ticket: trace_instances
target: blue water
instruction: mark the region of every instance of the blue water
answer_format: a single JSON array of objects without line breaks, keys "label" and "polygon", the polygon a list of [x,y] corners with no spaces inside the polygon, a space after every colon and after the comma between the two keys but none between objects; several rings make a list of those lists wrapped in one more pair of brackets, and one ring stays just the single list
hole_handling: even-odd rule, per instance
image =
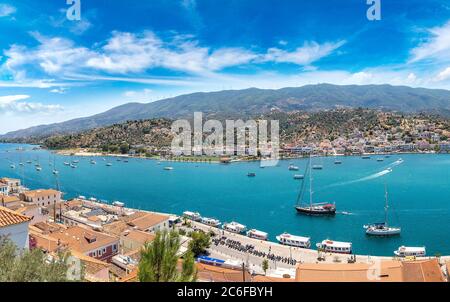
[{"label": "blue water", "polygon": [[[59,181],[66,198],[82,195],[110,201],[117,200],[125,202],[128,207],[179,214],[186,210],[199,211],[202,215],[226,221],[235,220],[248,226],[269,232],[271,241],[277,235],[284,232],[311,237],[313,244],[327,238],[352,242],[356,254],[389,255],[401,245],[426,246],[429,255],[450,253],[450,155],[395,155],[378,163],[373,156],[370,160],[364,160],[359,157],[344,157],[342,165],[335,165],[333,158],[314,158],[315,163],[324,165],[324,170],[314,171],[315,202],[327,201],[336,202],[339,213],[333,218],[311,217],[298,215],[294,208],[301,181],[293,179],[293,175],[303,173],[308,160],[281,161],[278,167],[260,169],[258,162],[240,163],[228,165],[201,163],[163,163],[159,166],[155,160],[131,159],[126,163],[110,159],[95,158],[97,165],[91,165],[88,158],[77,158],[80,162],[77,169],[64,166],[63,162],[75,159],[63,156],[56,156],[45,150],[32,151],[28,145],[25,151],[16,151],[17,145],[0,145],[0,176],[23,178],[26,186],[30,188],[40,188],[55,187],[55,179],[50,164],[55,159],[57,168],[60,172]],[[363,225],[371,222],[384,221],[384,183],[388,184],[391,209],[389,217],[391,224],[403,227],[401,236],[394,238],[370,238],[365,235]],[[36,172],[33,164],[27,164],[22,168],[17,164],[28,160],[38,160],[44,170]],[[288,166],[291,162],[301,167],[299,172],[288,171]],[[174,171],[163,171],[165,165],[174,166]],[[253,178],[246,177],[248,172],[254,172],[258,175]],[[11,162],[16,164],[16,169],[10,169]],[[112,163],[112,167],[105,166],[108,161]],[[403,163],[397,162],[401,156]]]}]

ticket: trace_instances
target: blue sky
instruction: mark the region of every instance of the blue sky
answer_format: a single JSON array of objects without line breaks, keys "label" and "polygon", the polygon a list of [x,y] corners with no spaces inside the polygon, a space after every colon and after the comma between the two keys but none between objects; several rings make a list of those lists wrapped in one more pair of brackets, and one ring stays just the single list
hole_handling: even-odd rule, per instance
[{"label": "blue sky", "polygon": [[71,21],[66,18],[66,0],[0,0],[0,133],[45,123],[56,122],[97,113],[127,102],[147,102],[191,92],[255,87],[262,88],[277,88],[319,83],[352,84],[387,84],[450,89],[450,3],[446,0],[381,0],[382,17],[381,21],[369,21],[366,16],[368,6],[365,0],[163,0],[81,0],[81,21]]}]

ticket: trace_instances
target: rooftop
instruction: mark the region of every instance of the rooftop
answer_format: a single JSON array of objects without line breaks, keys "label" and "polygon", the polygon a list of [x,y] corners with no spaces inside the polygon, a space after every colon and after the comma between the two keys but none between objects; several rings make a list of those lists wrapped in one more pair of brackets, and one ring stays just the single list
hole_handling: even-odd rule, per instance
[{"label": "rooftop", "polygon": [[246,270],[243,274],[242,270],[238,270],[208,265],[201,263],[197,263],[197,277],[199,281],[212,282],[242,282],[245,275],[245,281],[251,281],[251,276]]},{"label": "rooftop", "polygon": [[150,228],[164,221],[169,219],[169,217],[170,216],[153,213],[144,213],[146,214],[142,216],[128,221],[127,223],[131,226],[136,227],[140,230],[145,230]]},{"label": "rooftop", "polygon": [[0,227],[5,227],[13,225],[21,224],[22,223],[28,222],[33,218],[18,213],[7,208],[0,206]]},{"label": "rooftop", "polygon": [[45,196],[61,194],[61,192],[51,189],[47,189],[43,190],[36,190],[28,191],[23,193],[24,195],[31,198],[36,197],[41,197]]}]

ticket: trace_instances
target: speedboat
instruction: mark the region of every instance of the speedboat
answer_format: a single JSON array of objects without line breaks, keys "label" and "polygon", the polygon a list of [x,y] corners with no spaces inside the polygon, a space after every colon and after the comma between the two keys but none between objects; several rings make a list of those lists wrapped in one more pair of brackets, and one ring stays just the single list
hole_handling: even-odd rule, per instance
[{"label": "speedboat", "polygon": [[277,241],[281,244],[284,245],[302,248],[310,248],[311,245],[310,238],[308,237],[297,236],[286,233],[284,233],[276,237]]},{"label": "speedboat", "polygon": [[326,239],[328,240],[324,240],[320,243],[317,243],[316,246],[319,250],[326,252],[332,253],[351,254],[352,252],[352,243],[348,242],[341,242],[330,240]]},{"label": "speedboat", "polygon": [[397,249],[399,250],[394,251],[394,254],[399,257],[425,257],[426,255],[426,248],[424,247],[410,247],[402,246]]},{"label": "speedboat", "polygon": [[233,221],[233,222],[223,224],[222,228],[227,231],[238,234],[240,234],[246,231],[246,226]]},{"label": "speedboat", "polygon": [[255,229],[250,229],[252,230],[247,231],[247,236],[254,239],[263,240],[267,240],[268,238],[268,233],[260,231]]}]

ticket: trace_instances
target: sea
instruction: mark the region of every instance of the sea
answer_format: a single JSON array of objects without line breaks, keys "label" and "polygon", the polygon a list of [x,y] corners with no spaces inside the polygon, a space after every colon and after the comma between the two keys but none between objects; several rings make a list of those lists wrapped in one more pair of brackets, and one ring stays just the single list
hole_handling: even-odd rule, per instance
[{"label": "sea", "polygon": [[[334,157],[314,157],[312,164],[324,166],[322,170],[313,170],[313,201],[336,203],[337,211],[336,217],[313,217],[297,214],[294,207],[299,201],[299,195],[303,195],[301,202],[309,202],[309,177],[307,173],[308,159],[281,160],[276,166],[261,168],[260,162],[239,162],[230,164],[169,162],[147,159],[130,158],[127,163],[117,157],[79,157],[58,155],[43,149],[36,149],[32,145],[0,144],[0,177],[19,178],[29,189],[58,188],[64,192],[64,198],[69,199],[81,195],[96,198],[105,202],[121,201],[131,208],[181,215],[186,210],[199,212],[203,216],[215,218],[223,222],[235,221],[253,228],[269,233],[269,240],[274,241],[276,236],[284,232],[311,237],[312,245],[326,239],[353,243],[353,253],[382,256],[393,256],[393,251],[400,246],[425,246],[429,255],[450,255],[450,154],[396,154],[388,157],[374,155],[368,160],[358,156],[338,157],[342,164],[336,165]],[[399,237],[380,238],[367,237],[363,226],[367,223],[384,222],[385,192],[389,200],[388,223],[403,228]],[[293,179],[295,174],[307,174],[304,180]],[[79,161],[74,169],[63,164],[74,161]],[[291,171],[287,168],[292,164],[299,167],[299,171]],[[41,164],[42,172],[35,169],[35,163]],[[250,172],[256,173],[256,177],[247,177]],[[54,168],[59,171],[58,176],[53,175]],[[174,170],[163,170],[170,165]],[[90,163],[91,159],[97,161],[95,165]]]}]

